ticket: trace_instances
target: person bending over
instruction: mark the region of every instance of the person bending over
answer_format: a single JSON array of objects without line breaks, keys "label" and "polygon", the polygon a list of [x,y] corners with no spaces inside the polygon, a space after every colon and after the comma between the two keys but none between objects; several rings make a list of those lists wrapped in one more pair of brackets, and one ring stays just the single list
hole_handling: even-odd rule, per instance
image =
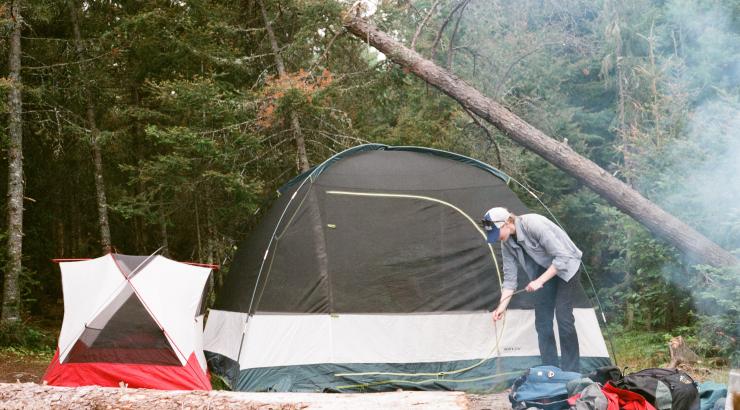
[{"label": "person bending over", "polygon": [[[485,213],[482,223],[487,235],[487,242],[492,244],[501,241],[502,247],[504,277],[499,305],[493,312],[493,320],[497,321],[502,319],[512,296],[517,286],[517,277],[521,268],[530,280],[526,288],[526,292],[538,292],[535,302],[535,324],[542,364],[556,366],[567,371],[580,372],[580,358],[578,340],[573,312],[573,297],[576,293],[580,278],[579,271],[582,253],[571,240],[564,230],[545,217],[537,214],[514,215],[505,208],[495,207]],[[559,363],[553,328],[553,315],[557,320],[558,332],[563,362]]]}]

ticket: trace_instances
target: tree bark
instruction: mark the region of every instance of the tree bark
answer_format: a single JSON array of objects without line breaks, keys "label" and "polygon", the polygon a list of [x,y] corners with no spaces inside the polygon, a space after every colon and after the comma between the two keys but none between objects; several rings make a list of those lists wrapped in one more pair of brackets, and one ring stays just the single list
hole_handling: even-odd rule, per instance
[{"label": "tree bark", "polygon": [[667,367],[674,368],[681,364],[695,364],[699,359],[697,354],[687,346],[682,336],[673,337],[668,344],[671,360],[669,366]]},{"label": "tree bark", "polygon": [[565,172],[576,178],[612,204],[685,253],[702,262],[717,266],[729,266],[738,264],[738,260],[731,254],[692,228],[660,208],[624,183],[588,159],[581,156],[567,145],[554,140],[523,120],[501,105],[486,97],[479,91],[402,44],[358,16],[346,15],[343,23],[346,28],[364,42],[368,42],[392,60],[459,102],[463,106],[498,128],[513,140],[542,157]]},{"label": "tree bark", "polygon": [[169,257],[170,255],[169,244],[168,240],[167,217],[163,206],[159,211],[160,230],[162,239],[161,238],[162,253],[161,251],[162,256]]},{"label": "tree bark", "polygon": [[360,393],[327,394],[323,393],[256,393],[250,392],[212,391],[160,390],[101,387],[97,386],[65,387],[42,385],[31,383],[0,383],[0,409],[24,409],[35,408],[52,409],[111,409],[233,409],[256,410],[287,410],[312,409],[339,410],[357,408],[372,410],[400,408],[415,408],[435,410],[446,409],[450,410],[471,408],[471,402],[464,392],[430,392],[404,391],[368,394]]},{"label": "tree bark", "polygon": [[194,208],[195,212],[196,234],[198,250],[198,261],[202,261],[203,259],[202,243],[200,223],[199,212],[198,201],[195,197],[195,203]]},{"label": "tree bark", "polygon": [[[291,127],[293,131],[297,151],[298,167],[301,172],[309,171],[309,165],[305,143],[297,113],[291,110],[290,117]],[[265,26],[275,58],[278,74],[280,78],[286,78],[286,73],[284,63],[280,51],[275,34],[272,28],[266,9],[262,0],[259,0],[259,3]]]},{"label": "tree bark", "polygon": [[[133,151],[137,158],[144,158],[146,150],[148,149],[148,143],[145,137],[145,123],[141,118],[133,117],[132,131],[133,143]],[[134,223],[136,251],[140,254],[148,254],[149,245],[148,222],[141,214],[134,216]],[[132,94],[131,96],[133,105],[136,110],[144,109],[140,92],[143,86],[138,80],[134,80],[130,85]],[[140,179],[136,182],[134,195],[139,196],[146,192],[146,188],[143,181]]]},{"label": "tree bark", "polygon": [[8,108],[9,114],[9,135],[8,158],[9,162],[8,183],[8,232],[7,245],[8,259],[4,281],[4,285],[1,320],[3,325],[12,325],[20,322],[20,303],[19,280],[22,269],[23,209],[24,184],[22,142],[22,83],[20,74],[21,68],[21,31],[23,23],[21,13],[21,0],[14,0],[10,6],[10,21],[13,27],[10,39]]},{"label": "tree bark", "polygon": [[[630,188],[634,188],[633,181],[633,173],[636,168],[633,160],[635,151],[633,138],[626,125],[626,88],[623,61],[623,54],[621,32],[621,24],[616,1],[612,1],[606,4],[612,8],[611,34],[614,40],[615,67],[617,87],[617,134],[622,141],[623,166],[622,170],[625,182]],[[630,252],[626,252],[624,257],[626,268],[624,282],[625,288],[629,291],[633,291],[632,257]],[[626,329],[630,330],[634,328],[635,307],[634,303],[627,303],[625,308],[626,324]],[[632,243],[632,230],[626,230],[625,234],[627,242]],[[645,325],[650,330],[651,324],[649,319]]]},{"label": "tree bark", "polygon": [[76,1],[70,1],[70,11],[73,28],[77,56],[80,63],[80,72],[82,76],[86,103],[86,114],[88,125],[90,129],[90,140],[94,166],[94,174],[99,223],[102,250],[104,254],[110,253],[112,248],[111,244],[110,225],[109,227],[107,201],[103,174],[102,155],[99,143],[99,130],[97,129],[95,115],[93,100],[89,87],[89,83],[85,79],[85,71],[82,64],[84,49],[81,38],[78,15],[78,5]]}]

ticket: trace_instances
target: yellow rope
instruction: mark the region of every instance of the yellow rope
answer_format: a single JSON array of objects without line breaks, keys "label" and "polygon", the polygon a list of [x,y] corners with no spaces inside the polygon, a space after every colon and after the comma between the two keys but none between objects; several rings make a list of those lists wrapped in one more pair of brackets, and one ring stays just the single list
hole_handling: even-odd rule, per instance
[{"label": "yellow rope", "polygon": [[351,385],[343,385],[335,387],[340,390],[345,389],[354,389],[386,384],[409,384],[418,385],[436,382],[458,383],[471,382],[483,380],[492,379],[499,377],[517,374],[515,375],[521,374],[521,371],[517,371],[513,372],[507,372],[494,375],[465,379],[428,379],[419,381],[399,380],[389,380]]},{"label": "yellow rope", "polygon": [[[405,373],[383,372],[345,373],[336,373],[334,377],[363,376],[390,376],[411,377],[434,376],[438,377],[462,373],[470,370],[479,366],[492,357],[495,351],[498,351],[499,345],[505,329],[506,321],[505,315],[502,324],[502,330],[500,334],[498,333],[496,323],[494,322],[496,338],[494,345],[487,355],[474,364],[460,369],[449,371],[433,373]],[[342,191],[334,191],[332,190],[325,193],[332,195],[337,195],[371,197],[397,198],[418,199],[425,200],[437,203],[450,207],[465,217],[486,240],[486,235],[479,227],[477,223],[467,214],[459,208],[448,202],[433,197],[405,194],[377,193]],[[432,379],[414,382],[410,381],[394,380],[375,382],[346,386],[340,386],[337,388],[353,388],[394,383],[422,384],[433,381],[456,382],[454,383],[482,380],[496,377],[510,373],[502,373],[498,375],[467,379]],[[496,256],[492,246],[488,244],[489,249],[495,266],[500,288],[502,284],[502,279]],[[513,293],[510,297],[523,291],[523,289]]]}]

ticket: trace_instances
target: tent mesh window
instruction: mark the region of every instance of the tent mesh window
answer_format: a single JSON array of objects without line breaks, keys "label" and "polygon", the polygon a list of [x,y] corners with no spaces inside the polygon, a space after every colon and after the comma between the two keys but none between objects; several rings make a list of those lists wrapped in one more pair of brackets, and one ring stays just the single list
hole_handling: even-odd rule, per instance
[{"label": "tent mesh window", "polygon": [[136,295],[133,291],[125,301],[101,327],[97,328],[93,327],[89,324],[75,344],[64,362],[71,363],[106,362],[111,363],[128,363],[181,366],[181,363],[163,332],[152,318]]}]

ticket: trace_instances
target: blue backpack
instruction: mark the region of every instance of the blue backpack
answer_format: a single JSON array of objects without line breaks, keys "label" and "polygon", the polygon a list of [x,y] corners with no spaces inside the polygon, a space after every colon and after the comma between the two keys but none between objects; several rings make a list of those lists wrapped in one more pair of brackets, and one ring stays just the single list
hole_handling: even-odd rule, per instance
[{"label": "blue backpack", "polygon": [[509,398],[513,408],[515,410],[533,407],[549,410],[555,410],[568,408],[567,400],[568,394],[566,387],[568,381],[583,377],[580,373],[572,372],[567,372],[553,366],[539,366],[531,368],[522,376],[515,380]]}]

